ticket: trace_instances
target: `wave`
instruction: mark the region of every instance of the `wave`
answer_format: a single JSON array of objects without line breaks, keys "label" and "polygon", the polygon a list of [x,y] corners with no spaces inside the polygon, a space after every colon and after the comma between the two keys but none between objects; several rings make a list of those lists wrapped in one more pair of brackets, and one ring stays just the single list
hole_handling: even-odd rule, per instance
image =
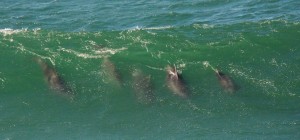
[{"label": "wave", "polygon": [[[115,31],[109,30],[105,30],[97,32],[93,31],[93,32],[86,31],[82,31],[70,32],[71,33],[98,33],[109,32],[113,32],[118,31],[116,32],[129,31],[129,32],[136,31],[151,31],[151,30],[155,31],[160,31],[174,29],[182,29],[186,28],[201,29],[207,29],[233,27],[237,26],[237,27],[250,25],[251,26],[258,24],[256,25],[269,25],[271,26],[275,24],[280,24],[286,26],[296,26],[300,24],[300,22],[298,21],[291,21],[284,19],[262,19],[264,20],[254,21],[249,21],[237,23],[230,24],[222,23],[218,23],[214,24],[214,23],[193,22],[191,24],[176,26],[173,25],[148,27],[146,26],[136,26],[129,28],[118,30],[113,30]],[[64,32],[46,29],[38,28],[29,29],[29,28],[14,29],[10,28],[2,28],[4,29],[0,29],[0,33],[4,35],[4,36],[21,33],[31,32],[36,33],[39,31],[49,31],[59,32],[63,33]]]}]

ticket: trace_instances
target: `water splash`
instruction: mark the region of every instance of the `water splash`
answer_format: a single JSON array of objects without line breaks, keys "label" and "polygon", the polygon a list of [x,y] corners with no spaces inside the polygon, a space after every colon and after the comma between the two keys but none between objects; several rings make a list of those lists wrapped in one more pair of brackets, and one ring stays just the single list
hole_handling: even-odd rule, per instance
[{"label": "water splash", "polygon": [[209,66],[213,71],[217,72],[217,69],[210,65],[208,61],[204,61],[201,63],[205,66],[204,67],[208,68]]}]

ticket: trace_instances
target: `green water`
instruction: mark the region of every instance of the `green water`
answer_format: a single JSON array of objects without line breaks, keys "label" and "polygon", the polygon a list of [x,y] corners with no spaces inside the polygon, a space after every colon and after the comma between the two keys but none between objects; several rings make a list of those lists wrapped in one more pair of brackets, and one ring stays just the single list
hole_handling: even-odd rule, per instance
[{"label": "green water", "polygon": [[[149,1],[98,2],[94,1],[84,2],[78,0],[76,3],[62,1],[36,2],[1,2],[0,43],[0,139],[299,139],[300,97],[300,64],[300,31],[298,1],[210,1],[173,2],[169,1]],[[182,76],[189,95],[189,99],[183,99],[172,93],[167,86],[165,69],[166,65],[175,65]],[[62,93],[51,89],[40,66],[36,61],[37,57],[51,66],[65,82],[65,86],[71,89],[71,93]],[[149,89],[154,96],[152,102],[140,101],[134,88],[136,84],[132,73],[138,69],[146,76],[150,76]],[[214,72],[210,67],[206,67],[205,63],[219,69],[231,78],[238,88],[233,94],[225,92],[220,85]],[[115,79],[111,67],[103,66],[107,58],[115,67],[115,71],[120,77]]]}]

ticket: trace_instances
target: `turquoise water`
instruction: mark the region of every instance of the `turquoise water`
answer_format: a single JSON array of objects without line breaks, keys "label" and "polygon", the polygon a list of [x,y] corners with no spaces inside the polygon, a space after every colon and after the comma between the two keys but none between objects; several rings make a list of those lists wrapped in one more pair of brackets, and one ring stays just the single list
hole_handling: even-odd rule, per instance
[{"label": "turquoise water", "polygon": [[[296,0],[268,0],[264,1],[236,0],[219,1],[215,0],[161,1],[116,1],[76,0],[71,2],[59,0],[50,1],[44,0],[25,1],[5,0],[0,2],[0,139],[158,139],[300,139],[300,133],[300,64],[300,15],[300,2]],[[165,67],[174,64],[182,75],[189,97],[184,99],[173,94],[167,85]],[[58,74],[64,82],[63,86],[68,87],[69,92],[62,92],[51,88],[37,59],[42,61]],[[217,68],[230,77],[236,85],[237,89],[233,94],[223,90],[211,66]],[[144,94],[151,94],[151,99]]]}]

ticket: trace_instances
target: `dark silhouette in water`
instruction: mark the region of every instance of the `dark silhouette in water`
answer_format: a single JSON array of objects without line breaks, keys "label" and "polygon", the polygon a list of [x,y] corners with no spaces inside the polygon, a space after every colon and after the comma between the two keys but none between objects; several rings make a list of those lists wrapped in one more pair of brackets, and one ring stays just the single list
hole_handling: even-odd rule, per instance
[{"label": "dark silhouette in water", "polygon": [[51,89],[59,93],[64,96],[69,96],[67,97],[73,98],[72,93],[69,87],[68,88],[64,81],[59,75],[53,67],[45,62],[39,58],[36,59],[36,60],[41,67],[43,71],[45,79]]},{"label": "dark silhouette in water", "polygon": [[102,71],[102,75],[104,82],[109,83],[115,85],[119,87],[121,87],[121,78],[119,73],[118,73],[116,68],[114,64],[106,57],[105,57],[101,66]]},{"label": "dark silhouette in water", "polygon": [[132,72],[133,80],[132,86],[133,88],[138,101],[139,102],[143,104],[148,104],[153,102],[155,98],[153,91],[153,87],[151,83],[151,76],[149,75],[147,76],[143,74],[141,70],[137,69],[136,69]]},{"label": "dark silhouette in water", "polygon": [[179,96],[183,98],[187,98],[188,96],[187,90],[183,81],[182,77],[178,74],[175,66],[173,67],[172,67],[168,65],[166,68],[167,74],[167,85],[168,87],[174,94]]},{"label": "dark silhouette in water", "polygon": [[237,88],[232,79],[228,76],[221,72],[217,69],[216,69],[212,66],[210,65],[208,61],[204,61],[203,64],[206,67],[210,67],[215,73],[221,86],[224,90],[225,91],[231,93],[235,92],[237,89]]},{"label": "dark silhouette in water", "polygon": [[226,75],[218,70],[215,70],[215,72],[219,82],[220,82],[220,84],[225,91],[231,93],[235,92],[236,91],[236,87],[234,83],[229,76]]}]

